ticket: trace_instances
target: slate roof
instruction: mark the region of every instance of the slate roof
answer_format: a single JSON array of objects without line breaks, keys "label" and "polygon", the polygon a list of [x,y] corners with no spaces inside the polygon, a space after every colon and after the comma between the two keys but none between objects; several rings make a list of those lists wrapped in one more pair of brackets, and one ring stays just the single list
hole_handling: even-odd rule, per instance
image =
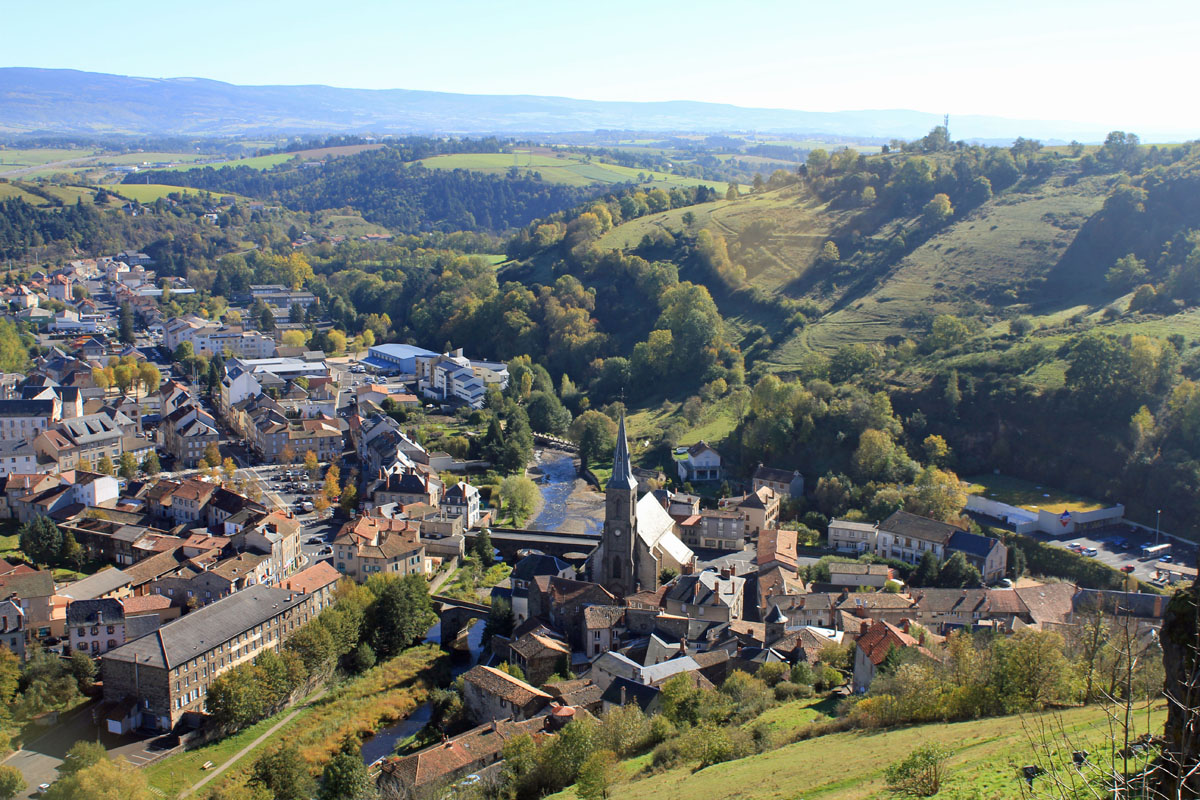
[{"label": "slate roof", "polygon": [[48,417],[53,415],[54,409],[54,400],[46,400],[6,399],[0,401],[0,417]]},{"label": "slate roof", "polygon": [[602,695],[603,702],[615,705],[637,704],[644,712],[649,710],[651,706],[660,695],[660,690],[656,687],[640,684],[623,677],[615,677]]},{"label": "slate roof", "polygon": [[898,510],[878,525],[879,529],[902,536],[940,543],[945,546],[954,533],[961,532],[960,528],[946,523]]},{"label": "slate roof", "polygon": [[66,619],[67,627],[82,626],[89,626],[95,624],[119,624],[124,622],[125,610],[119,601],[110,598],[98,599],[78,600],[67,606]]},{"label": "slate roof", "polygon": [[130,578],[123,570],[116,568],[108,568],[68,585],[59,591],[59,594],[77,601],[94,599],[130,584]]},{"label": "slate roof", "polygon": [[203,653],[286,611],[308,601],[303,595],[263,585],[254,585],[187,614],[159,628],[155,635],[145,637],[108,652],[102,658],[138,663],[145,666],[170,669]]},{"label": "slate roof", "polygon": [[784,469],[773,468],[764,466],[760,463],[752,477],[753,480],[790,484],[795,476],[795,472]]},{"label": "slate roof", "polygon": [[513,568],[510,577],[515,580],[532,581],[537,575],[559,575],[562,571],[570,568],[569,564],[556,557],[543,554],[533,554],[521,559]]},{"label": "slate roof", "polygon": [[602,689],[589,679],[570,680],[545,683],[542,688],[559,702],[564,705],[576,707],[585,707],[594,705],[601,701]]},{"label": "slate roof", "polygon": [[870,575],[885,576],[890,573],[890,569],[887,565],[881,564],[850,563],[832,562],[827,565],[831,575]]},{"label": "slate roof", "polygon": [[955,531],[951,536],[947,548],[961,552],[984,560],[1000,542],[996,539],[964,531]]},{"label": "slate roof", "polygon": [[510,649],[527,659],[531,659],[549,653],[557,655],[570,655],[570,650],[562,643],[548,636],[532,632],[524,635],[509,645]]}]

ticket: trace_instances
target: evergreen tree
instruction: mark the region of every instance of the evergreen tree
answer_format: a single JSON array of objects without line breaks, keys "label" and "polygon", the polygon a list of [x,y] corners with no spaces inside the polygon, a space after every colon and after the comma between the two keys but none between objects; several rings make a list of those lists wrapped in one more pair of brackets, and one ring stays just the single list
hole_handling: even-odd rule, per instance
[{"label": "evergreen tree", "polygon": [[142,461],[141,468],[142,472],[149,476],[157,475],[161,470],[161,465],[158,457],[156,451],[151,450]]},{"label": "evergreen tree", "polygon": [[933,551],[929,550],[924,553],[917,568],[910,576],[908,582],[912,587],[936,587],[941,567],[941,562]]},{"label": "evergreen tree", "polygon": [[474,554],[484,569],[490,568],[494,562],[494,552],[493,547],[488,530],[482,527],[477,536],[473,548]]},{"label": "evergreen tree", "polygon": [[19,530],[19,540],[21,551],[35,563],[48,563],[59,555],[62,547],[62,534],[55,524],[47,517],[43,515],[39,515],[21,526]]},{"label": "evergreen tree", "polygon": [[128,302],[123,302],[120,307],[118,329],[118,337],[120,342],[127,345],[132,345],[135,341],[134,321],[132,309]]}]

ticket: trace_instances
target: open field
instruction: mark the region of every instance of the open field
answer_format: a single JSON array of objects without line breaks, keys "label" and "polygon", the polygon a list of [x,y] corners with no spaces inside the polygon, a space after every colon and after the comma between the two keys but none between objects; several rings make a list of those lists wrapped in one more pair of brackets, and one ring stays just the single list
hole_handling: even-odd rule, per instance
[{"label": "open field", "polygon": [[495,175],[504,175],[515,166],[521,172],[532,171],[542,174],[543,181],[578,186],[594,184],[640,183],[644,185],[664,188],[697,186],[702,185],[724,188],[715,182],[689,178],[648,170],[590,161],[581,155],[540,148],[533,150],[504,153],[471,153],[434,156],[418,162],[430,169],[464,169]]},{"label": "open field", "polygon": [[306,160],[334,158],[351,155],[366,151],[386,147],[381,143],[373,143],[375,144],[346,145],[311,149],[293,152],[291,156],[298,156]]},{"label": "open field", "polygon": [[35,166],[62,161],[84,158],[96,155],[98,151],[94,149],[71,148],[0,148],[0,173],[11,167],[24,167]]},{"label": "open field", "polygon": [[966,478],[968,493],[982,495],[990,499],[1030,510],[1037,510],[1043,508],[1055,511],[1064,511],[1082,512],[1106,508],[1105,504],[1074,494],[1009,476],[990,474],[984,474]]},{"label": "open field", "polygon": [[[1106,740],[1110,734],[1107,716],[1102,708],[1090,707],[1061,712],[870,731],[837,733],[791,744],[766,753],[697,770],[687,766],[655,774],[644,773],[645,756],[621,764],[631,780],[612,789],[612,796],[628,800],[657,800],[666,796],[678,800],[857,800],[887,797],[883,771],[922,743],[935,742],[953,752],[948,764],[948,779],[938,797],[971,797],[980,800],[1004,800],[1021,796],[1019,767],[1032,761],[1031,737],[1039,737],[1043,725],[1060,733],[1050,736],[1050,746],[1068,760],[1071,749],[1087,749],[1095,760],[1112,751]],[[1144,731],[1147,724],[1157,733],[1166,713],[1156,709],[1148,722],[1144,708],[1135,715],[1136,732],[1130,738]],[[574,800],[574,787],[552,796],[556,800]]]},{"label": "open field", "polygon": [[18,198],[32,205],[39,206],[47,203],[43,198],[28,191],[19,184],[6,182],[0,184],[0,200],[14,198]]},{"label": "open field", "polygon": [[199,165],[183,164],[167,168],[172,171],[180,171],[206,166],[216,169],[229,166],[246,166],[255,169],[268,169],[278,164],[284,163],[296,157],[298,153],[279,153],[274,154],[244,158]]},{"label": "open field", "polygon": [[[161,184],[105,184],[102,188],[127,199],[145,203],[151,203],[172,193],[202,195],[207,192],[198,189]],[[217,193],[211,193],[214,198],[229,196],[237,196],[229,192],[221,192]]]}]

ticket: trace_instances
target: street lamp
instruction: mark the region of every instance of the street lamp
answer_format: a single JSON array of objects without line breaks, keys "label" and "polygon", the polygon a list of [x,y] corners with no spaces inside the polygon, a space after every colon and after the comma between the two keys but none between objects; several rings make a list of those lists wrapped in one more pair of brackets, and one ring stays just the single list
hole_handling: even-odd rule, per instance
[{"label": "street lamp", "polygon": [[1159,544],[1159,532],[1160,534],[1159,522],[1161,514],[1161,508],[1156,511],[1156,538],[1155,542],[1156,546]]}]

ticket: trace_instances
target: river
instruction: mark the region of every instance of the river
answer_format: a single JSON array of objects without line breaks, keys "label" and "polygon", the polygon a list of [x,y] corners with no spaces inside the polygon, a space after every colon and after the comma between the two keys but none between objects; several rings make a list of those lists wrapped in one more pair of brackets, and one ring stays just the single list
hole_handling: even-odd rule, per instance
[{"label": "river", "polygon": [[[406,718],[386,728],[381,729],[362,743],[360,750],[363,762],[369,766],[393,753],[398,744],[418,732],[429,723],[432,716],[432,703],[426,702],[421,705]],[[471,626],[468,638],[470,649],[470,659],[452,664],[451,673],[455,678],[475,665],[478,661],[483,649],[483,633],[485,620],[476,620]],[[440,644],[441,640],[440,621],[432,627],[427,634],[425,642]]]},{"label": "river", "polygon": [[569,529],[580,532],[599,533],[602,528],[602,520],[583,510],[572,510],[570,501],[577,484],[578,478],[576,473],[574,457],[570,454],[559,451],[546,449],[535,452],[535,460],[544,477],[539,483],[543,504],[540,513],[525,526],[531,530],[554,531]]}]

